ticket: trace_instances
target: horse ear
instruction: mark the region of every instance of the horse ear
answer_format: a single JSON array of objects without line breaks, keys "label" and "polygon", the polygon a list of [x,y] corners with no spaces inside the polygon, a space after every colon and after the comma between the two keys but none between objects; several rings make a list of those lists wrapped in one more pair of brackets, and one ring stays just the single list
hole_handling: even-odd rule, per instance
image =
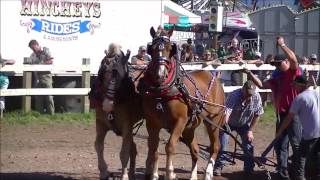
[{"label": "horse ear", "polygon": [[168,33],[167,31],[169,38],[171,37],[173,33],[173,29],[169,29],[171,30],[168,30]]},{"label": "horse ear", "polygon": [[156,35],[156,33],[153,27],[151,27],[150,30],[150,34],[152,37],[153,39]]},{"label": "horse ear", "polygon": [[128,62],[131,52],[129,49],[128,49],[126,53],[124,59],[125,57],[126,62]]}]

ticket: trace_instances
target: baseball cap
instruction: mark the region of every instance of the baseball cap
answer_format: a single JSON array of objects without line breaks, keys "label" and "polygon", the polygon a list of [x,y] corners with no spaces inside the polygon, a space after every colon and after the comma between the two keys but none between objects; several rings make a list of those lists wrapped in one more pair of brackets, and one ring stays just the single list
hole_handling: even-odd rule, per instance
[{"label": "baseball cap", "polygon": [[317,59],[317,55],[315,54],[311,54],[310,59]]},{"label": "baseball cap", "polygon": [[253,95],[255,93],[256,87],[256,86],[252,80],[249,80],[245,82],[243,86],[243,87],[246,91],[248,94]]},{"label": "baseball cap", "polygon": [[139,50],[144,50],[145,52],[147,48],[145,46],[141,46],[140,45]]},{"label": "baseball cap", "polygon": [[283,54],[279,54],[275,56],[273,60],[270,61],[271,66],[272,65],[276,65],[276,64],[281,62],[286,59],[288,59],[287,55]]},{"label": "baseball cap", "polygon": [[293,82],[298,85],[303,85],[304,86],[308,85],[308,81],[306,77],[304,76],[303,76],[299,75],[301,76],[296,76],[296,77]]}]

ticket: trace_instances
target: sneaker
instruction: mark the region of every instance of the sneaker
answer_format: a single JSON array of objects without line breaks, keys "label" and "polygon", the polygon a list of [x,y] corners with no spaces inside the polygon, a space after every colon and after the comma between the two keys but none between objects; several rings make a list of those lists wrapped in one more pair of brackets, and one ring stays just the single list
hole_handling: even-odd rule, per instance
[{"label": "sneaker", "polygon": [[214,176],[221,176],[222,168],[214,168],[213,173]]}]

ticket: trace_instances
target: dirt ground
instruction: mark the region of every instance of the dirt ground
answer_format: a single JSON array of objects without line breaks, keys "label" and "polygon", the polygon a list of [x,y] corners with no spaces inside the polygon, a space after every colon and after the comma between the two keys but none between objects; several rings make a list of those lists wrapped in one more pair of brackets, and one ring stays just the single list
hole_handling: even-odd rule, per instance
[{"label": "dirt ground", "polygon": [[[93,146],[95,137],[95,124],[87,125],[75,123],[59,123],[34,125],[5,125],[1,123],[1,161],[0,168],[1,170],[0,179],[5,180],[26,179],[35,180],[86,179],[99,179],[96,154]],[[111,132],[108,132],[105,144],[105,157],[111,171],[117,176],[120,172],[120,167],[119,154],[121,139]],[[187,148],[184,144],[179,143],[174,163],[178,179],[186,179],[190,176],[191,163],[191,159]],[[274,128],[273,123],[265,123],[257,125],[255,132],[255,141],[256,155],[260,155],[261,153],[272,139],[274,135]],[[135,138],[138,147],[137,168],[136,179],[143,179],[144,167],[147,151],[147,143],[146,139],[147,135],[145,127],[142,127]],[[227,166],[223,171],[222,177],[218,177],[214,179],[221,180],[228,179],[233,180],[242,179],[242,169],[243,163],[236,159],[236,164]],[[164,145],[169,136],[164,130],[161,132],[160,153],[160,175],[164,175],[165,161],[165,156]],[[202,145],[208,145],[208,139],[202,125],[197,130],[197,138]],[[200,159],[198,167],[199,178],[202,179],[206,163],[205,159]],[[256,172],[251,179],[266,179],[264,173],[257,167],[255,167]],[[234,142],[230,140],[230,150],[233,151]],[[243,153],[239,149],[236,153]],[[270,171],[275,168],[269,166]]]}]

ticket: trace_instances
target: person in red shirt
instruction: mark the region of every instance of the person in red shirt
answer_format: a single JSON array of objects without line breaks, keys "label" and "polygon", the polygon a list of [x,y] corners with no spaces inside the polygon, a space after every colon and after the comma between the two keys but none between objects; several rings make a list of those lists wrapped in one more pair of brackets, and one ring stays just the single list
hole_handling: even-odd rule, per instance
[{"label": "person in red shirt", "polygon": [[[302,74],[301,70],[298,65],[299,65],[295,54],[285,43],[283,37],[277,37],[277,45],[282,49],[285,54],[281,54],[275,55],[273,60],[269,63],[277,68],[273,73],[270,79],[267,80],[262,83],[257,77],[247,70],[245,71],[248,75],[259,88],[264,89],[271,89],[274,97],[275,102],[274,102],[277,115],[277,123],[276,125],[277,129],[280,127],[288,113],[290,107],[293,100],[297,95],[297,91],[295,89],[292,85],[293,82],[296,77],[297,76]],[[275,149],[277,156],[277,167],[276,169],[278,174],[281,179],[289,179],[288,168],[287,169],[288,157],[289,151],[288,153],[289,140],[292,147],[293,153],[293,166],[296,171],[297,175],[304,173],[303,169],[299,169],[299,154],[298,156],[299,148],[299,144],[301,139],[302,133],[302,129],[301,124],[297,118],[298,117],[294,117],[290,126],[282,135],[279,139],[275,145]]]}]

